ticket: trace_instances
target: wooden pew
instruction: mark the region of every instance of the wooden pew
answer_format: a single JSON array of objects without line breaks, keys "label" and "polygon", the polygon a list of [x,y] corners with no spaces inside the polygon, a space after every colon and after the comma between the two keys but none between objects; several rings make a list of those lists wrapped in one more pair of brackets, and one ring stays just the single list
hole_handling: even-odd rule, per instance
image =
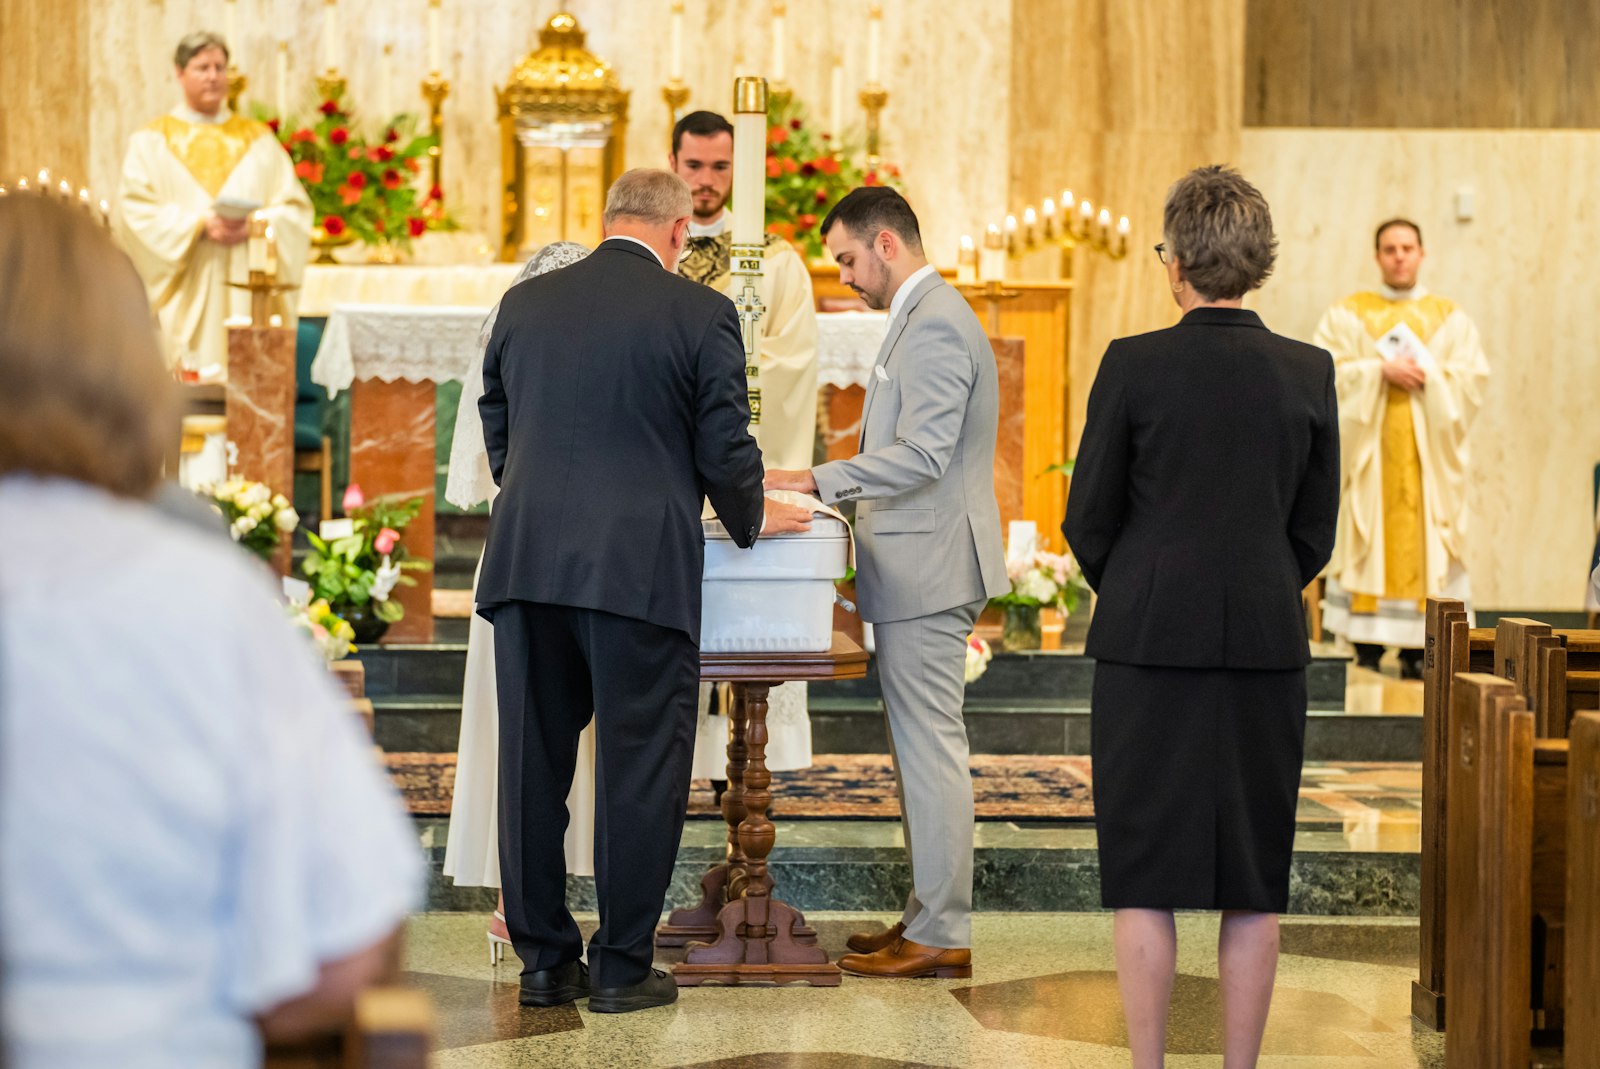
[{"label": "wooden pew", "polygon": [[436,1013],[429,997],[421,991],[400,987],[375,987],[359,994],[351,1023],[343,1034],[291,1046],[272,1046],[267,1049],[263,1069],[426,1069],[437,1030]]},{"label": "wooden pew", "polygon": [[1579,712],[1570,726],[1567,811],[1566,978],[1565,1064],[1573,1067],[1600,1066],[1600,712]]},{"label": "wooden pew", "polygon": [[1531,996],[1531,871],[1533,860],[1533,717],[1512,682],[1495,676],[1468,673],[1454,679],[1451,695],[1447,780],[1450,800],[1446,833],[1448,885],[1445,922],[1448,953],[1445,983],[1453,1007],[1446,1036],[1446,1069],[1523,1069],[1530,1064]]},{"label": "wooden pew", "polygon": [[[1535,620],[1503,619],[1495,629],[1469,629],[1464,605],[1457,601],[1428,599],[1424,669],[1424,730],[1419,979],[1413,984],[1412,1013],[1435,1030],[1446,1028],[1445,998],[1448,961],[1445,919],[1450,875],[1444,839],[1449,820],[1449,722],[1453,681],[1463,672],[1493,674],[1511,683],[1533,716],[1535,738],[1561,738],[1574,714],[1600,703],[1600,631],[1556,630]],[[1565,914],[1561,860],[1566,851],[1559,844],[1563,822],[1564,760],[1542,752],[1538,762],[1539,864],[1535,873],[1538,903],[1535,960],[1539,967],[1537,1026],[1558,1029],[1562,1023],[1563,958],[1562,919]]]}]

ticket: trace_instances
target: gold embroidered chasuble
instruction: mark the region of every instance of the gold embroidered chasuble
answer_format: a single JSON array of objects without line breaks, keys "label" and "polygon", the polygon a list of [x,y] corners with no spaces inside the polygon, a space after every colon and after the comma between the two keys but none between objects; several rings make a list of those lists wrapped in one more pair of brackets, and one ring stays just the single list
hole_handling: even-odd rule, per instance
[{"label": "gold embroidered chasuble", "polygon": [[[760,296],[765,309],[760,322],[759,384],[762,394],[761,420],[750,428],[762,450],[764,462],[767,468],[792,470],[812,467],[817,415],[817,323],[809,273],[795,249],[777,235],[770,234],[766,238],[764,269]],[[731,233],[726,229],[714,236],[690,237],[678,266],[678,274],[733,297],[734,279],[731,273]]]},{"label": "gold embroidered chasuble", "polygon": [[[1340,410],[1342,487],[1337,544],[1327,572],[1350,596],[1349,613],[1364,616],[1379,612],[1379,602],[1400,603],[1420,614],[1425,596],[1466,591],[1464,547],[1468,524],[1465,490],[1470,458],[1465,437],[1480,408],[1489,371],[1475,325],[1453,302],[1418,289],[1407,295],[1361,292],[1338,303],[1325,314],[1312,340],[1334,355]],[[1402,322],[1422,341],[1436,363],[1421,390],[1409,391],[1384,381],[1377,341]]]},{"label": "gold embroidered chasuble", "polygon": [[[225,247],[204,237],[204,222],[218,197],[258,203],[276,238],[280,281],[298,286],[308,256],[312,207],[284,151],[267,125],[225,112],[213,119],[179,108],[132,135],[114,204],[113,229],[144,280],[166,338],[169,363],[198,368],[212,363],[227,368],[226,319],[249,313],[249,291],[228,288],[228,281],[244,281],[248,270],[248,243]],[[290,291],[280,308],[287,326],[294,326],[294,291]]]}]

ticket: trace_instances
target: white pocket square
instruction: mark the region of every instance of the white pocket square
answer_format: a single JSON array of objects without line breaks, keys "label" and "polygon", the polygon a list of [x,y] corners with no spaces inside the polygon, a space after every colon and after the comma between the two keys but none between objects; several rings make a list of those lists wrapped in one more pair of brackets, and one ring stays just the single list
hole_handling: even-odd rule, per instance
[{"label": "white pocket square", "polygon": [[873,370],[876,377],[879,381],[884,382],[890,381],[890,377],[881,365],[875,365]]}]

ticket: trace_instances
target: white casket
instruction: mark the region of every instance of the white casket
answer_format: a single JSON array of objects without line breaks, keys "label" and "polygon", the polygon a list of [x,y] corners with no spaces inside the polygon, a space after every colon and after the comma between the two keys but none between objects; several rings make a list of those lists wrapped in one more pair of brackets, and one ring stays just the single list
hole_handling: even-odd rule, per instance
[{"label": "white casket", "polygon": [[760,537],[748,551],[735,545],[718,519],[704,519],[705,549],[702,594],[701,649],[705,652],[739,653],[774,652],[824,652],[831,647],[835,582],[847,574],[850,534],[844,521],[822,514],[814,516],[810,532]]}]

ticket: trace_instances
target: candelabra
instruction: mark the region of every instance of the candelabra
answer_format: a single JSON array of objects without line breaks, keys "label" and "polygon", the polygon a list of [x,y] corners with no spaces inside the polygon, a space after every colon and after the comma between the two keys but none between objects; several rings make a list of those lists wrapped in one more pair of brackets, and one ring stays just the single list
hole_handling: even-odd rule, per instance
[{"label": "candelabra", "polygon": [[240,98],[248,83],[248,79],[235,64],[230,63],[227,72],[227,101],[230,111],[237,113]]},{"label": "candelabra", "polygon": [[450,84],[436,69],[421,84],[421,92],[429,107],[430,132],[434,138],[434,144],[428,149],[431,171],[431,184],[433,188],[442,188],[442,132],[443,128],[442,105],[450,91]]},{"label": "candelabra", "polygon": [[663,99],[669,109],[669,127],[675,127],[677,122],[682,116],[682,110],[688,101],[690,94],[689,87],[679,78],[673,77],[663,86],[662,93]]},{"label": "candelabra", "polygon": [[68,203],[76,203],[93,217],[103,226],[109,228],[109,206],[108,201],[95,199],[87,188],[79,188],[75,194],[71,185],[67,180],[54,181],[48,168],[38,171],[37,180],[32,182],[25,176],[19,176],[10,186],[0,181],[0,197],[12,194],[36,194],[48,197],[57,197]]},{"label": "candelabra", "polygon": [[1113,228],[1111,211],[1102,207],[1097,214],[1090,200],[1077,201],[1069,190],[1064,191],[1059,205],[1046,198],[1042,228],[1030,225],[1025,234],[1025,242],[1033,243],[1036,230],[1041,244],[1055,244],[1060,248],[1062,277],[1070,278],[1072,274],[1071,256],[1074,248],[1083,246],[1118,261],[1127,255],[1130,226],[1127,216],[1121,216]]},{"label": "candelabra", "polygon": [[341,98],[347,86],[346,80],[336,68],[330,66],[323,74],[317,76],[315,80],[321,99],[326,100],[332,100]]},{"label": "candelabra", "polygon": [[881,112],[887,104],[889,96],[887,89],[874,80],[860,90],[859,100],[866,113],[866,147],[868,172],[876,172],[881,164],[880,145],[880,118]]}]

